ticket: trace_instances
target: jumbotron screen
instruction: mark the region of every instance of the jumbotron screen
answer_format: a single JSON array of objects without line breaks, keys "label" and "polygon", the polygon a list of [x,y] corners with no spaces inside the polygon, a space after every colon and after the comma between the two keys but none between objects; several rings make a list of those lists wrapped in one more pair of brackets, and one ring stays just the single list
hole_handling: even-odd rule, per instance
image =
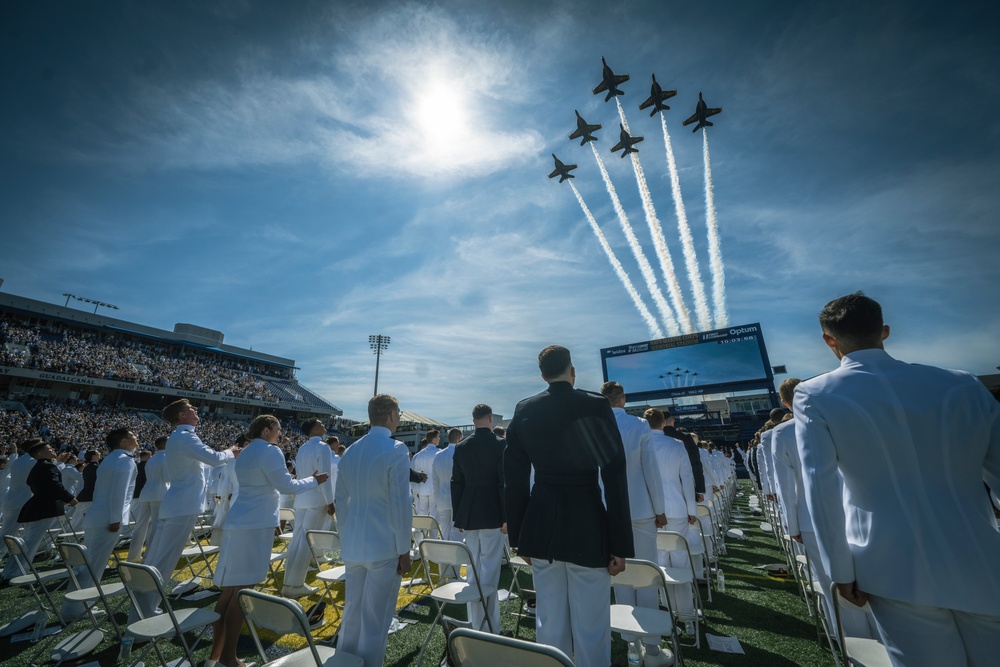
[{"label": "jumbotron screen", "polygon": [[616,381],[622,384],[630,401],[670,397],[692,396],[755,389],[773,389],[773,376],[759,323],[755,323],[602,349],[601,356],[605,381]]}]

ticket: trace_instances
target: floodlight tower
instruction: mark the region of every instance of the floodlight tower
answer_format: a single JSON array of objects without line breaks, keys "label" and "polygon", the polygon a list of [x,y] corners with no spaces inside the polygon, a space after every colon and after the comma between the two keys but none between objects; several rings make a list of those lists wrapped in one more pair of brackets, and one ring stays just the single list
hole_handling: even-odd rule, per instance
[{"label": "floodlight tower", "polygon": [[390,336],[378,335],[369,335],[369,341],[370,347],[377,359],[376,364],[374,393],[373,395],[377,395],[380,360],[381,353],[387,350],[390,343]]}]

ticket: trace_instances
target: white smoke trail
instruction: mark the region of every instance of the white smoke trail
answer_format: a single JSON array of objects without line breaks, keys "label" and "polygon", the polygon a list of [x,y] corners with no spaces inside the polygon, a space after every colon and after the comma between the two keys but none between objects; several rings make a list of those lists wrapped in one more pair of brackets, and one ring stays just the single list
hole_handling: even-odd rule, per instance
[{"label": "white smoke trail", "polygon": [[703,128],[703,149],[705,182],[706,221],[708,232],[708,244],[713,285],[713,297],[715,328],[723,328],[728,326],[728,316],[725,291],[725,276],[716,216],[709,150],[707,135],[707,128]]},{"label": "white smoke trail", "polygon": [[650,331],[654,339],[663,338],[663,333],[658,323],[643,301],[606,239],[582,197],[571,180],[569,184],[592,228],[608,258],[616,274],[621,281]]},{"label": "white smoke trail", "polygon": [[[683,333],[691,333],[693,330],[689,311],[684,301],[670,254],[662,231],[662,227],[657,217],[650,192],[637,153],[632,153],[631,158],[647,224],[667,287],[671,297],[672,305],[679,321]],[[616,96],[616,103],[625,131],[629,132],[623,108]]]},{"label": "white smoke trail", "polygon": [[705,331],[712,328],[711,317],[691,232],[686,213],[686,209],[682,198],[678,173],[670,137],[665,119],[665,115],[661,112],[660,116],[667,160],[668,169],[678,226],[688,278],[691,285],[698,326],[700,331]]},{"label": "white smoke trail", "polygon": [[680,330],[672,312],[657,284],[655,275],[636,237],[623,208],[604,164],[593,142],[590,142],[591,148],[600,170],[621,226],[656,306],[665,324],[670,336],[680,335]]}]

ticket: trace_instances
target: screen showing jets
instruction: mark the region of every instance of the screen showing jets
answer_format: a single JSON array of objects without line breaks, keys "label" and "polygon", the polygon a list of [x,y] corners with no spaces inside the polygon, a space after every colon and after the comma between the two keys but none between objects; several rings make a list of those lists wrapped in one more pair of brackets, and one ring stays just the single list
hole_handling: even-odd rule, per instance
[{"label": "screen showing jets", "polygon": [[616,381],[622,384],[630,401],[654,398],[688,396],[773,387],[773,378],[759,324],[757,323],[602,349],[601,354],[605,381]]}]

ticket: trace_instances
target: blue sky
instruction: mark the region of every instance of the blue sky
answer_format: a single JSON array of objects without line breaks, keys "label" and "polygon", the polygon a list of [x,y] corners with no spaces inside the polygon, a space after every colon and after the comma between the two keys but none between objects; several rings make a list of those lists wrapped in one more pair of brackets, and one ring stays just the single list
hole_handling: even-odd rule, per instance
[{"label": "blue sky", "polygon": [[818,336],[816,313],[830,299],[861,288],[882,302],[893,332],[887,348],[899,358],[984,373],[995,372],[1000,315],[998,232],[1000,49],[988,3],[607,2],[230,2],[8,3],[0,10],[0,223],[4,240],[0,273],[6,291],[55,303],[67,291],[118,305],[120,317],[165,329],[185,321],[222,330],[228,343],[295,358],[304,383],[361,419],[375,373],[367,335],[390,334],[393,342],[381,365],[380,389],[398,395],[403,407],[451,423],[467,423],[477,401],[509,417],[518,400],[542,388],[534,357],[545,344],[560,343],[573,350],[580,387],[596,389],[601,382],[599,348],[650,339],[649,330],[616,277],[569,187],[548,179],[552,153],[579,166],[574,181],[649,309],[654,309],[588,148],[567,141],[577,108],[590,123],[602,123],[598,145],[639,239],[657,268],[631,166],[610,154],[618,123],[615,106],[590,92],[600,79],[600,57],[631,78],[621,99],[634,133],[645,136],[639,155],[684,293],[689,298],[658,120],[638,111],[653,72],[664,88],[678,89],[667,118],[698,259],[708,277],[701,137],[680,126],[703,91],[708,104],[724,108],[709,135],[730,325],[760,321],[771,361],[804,378],[837,364]]}]

